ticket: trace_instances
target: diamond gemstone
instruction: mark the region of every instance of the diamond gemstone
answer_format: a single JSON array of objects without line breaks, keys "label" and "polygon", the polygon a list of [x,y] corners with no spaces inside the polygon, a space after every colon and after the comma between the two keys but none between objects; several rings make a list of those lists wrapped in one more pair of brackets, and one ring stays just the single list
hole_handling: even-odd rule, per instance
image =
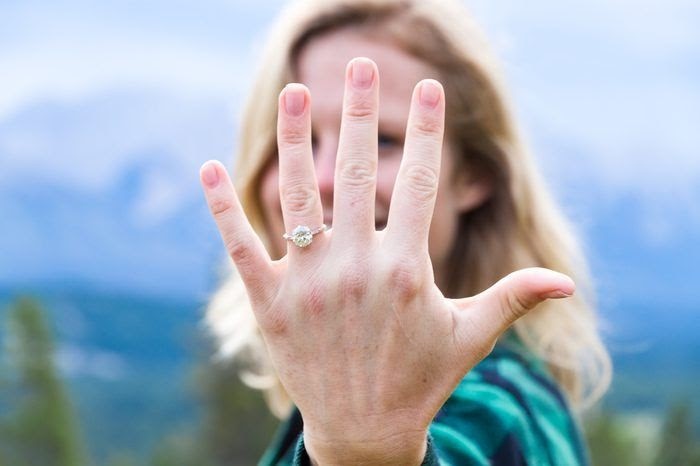
[{"label": "diamond gemstone", "polygon": [[292,232],[290,236],[293,243],[297,246],[303,248],[312,243],[313,237],[310,227],[300,225],[295,228]]}]

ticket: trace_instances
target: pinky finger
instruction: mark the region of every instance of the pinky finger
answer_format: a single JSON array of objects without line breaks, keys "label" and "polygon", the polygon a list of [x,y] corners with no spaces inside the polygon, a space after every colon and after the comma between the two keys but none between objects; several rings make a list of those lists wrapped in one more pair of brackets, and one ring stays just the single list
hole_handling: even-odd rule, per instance
[{"label": "pinky finger", "polygon": [[228,253],[232,259],[245,285],[252,304],[269,301],[273,292],[270,287],[272,277],[274,273],[270,257],[259,238],[252,228],[241,206],[225,167],[219,161],[208,161],[200,168],[200,179],[210,211],[214,218]]}]

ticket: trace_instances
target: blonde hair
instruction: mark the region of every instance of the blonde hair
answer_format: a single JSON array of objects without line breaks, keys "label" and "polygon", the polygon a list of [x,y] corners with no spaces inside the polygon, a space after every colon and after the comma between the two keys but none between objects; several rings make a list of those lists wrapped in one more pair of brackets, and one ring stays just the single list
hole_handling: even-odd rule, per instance
[{"label": "blonde hair", "polygon": [[[345,28],[359,29],[364,34],[390,43],[430,65],[438,72],[447,97],[446,134],[455,152],[456,173],[469,172],[489,180],[494,191],[484,203],[459,218],[458,234],[445,275],[452,278],[441,289],[446,296],[458,297],[476,294],[514,270],[531,266],[547,267],[568,274],[577,282],[577,295],[566,300],[545,302],[514,325],[514,329],[527,348],[543,360],[576,407],[588,406],[606,391],[612,374],[609,356],[599,336],[586,264],[570,227],[551,198],[519,134],[500,79],[498,69],[484,37],[459,4],[446,0],[305,0],[292,5],[277,23],[245,110],[235,171],[235,184],[251,224],[269,246],[259,187],[264,167],[276,153],[276,118],[278,93],[285,84],[294,80],[296,59],[305,45],[322,35]],[[264,391],[272,412],[283,418],[292,405],[278,380],[253,317],[242,282],[229,265],[229,275],[212,298],[205,319],[221,344],[220,351],[223,356],[234,356],[248,363],[241,375],[244,383]]]}]

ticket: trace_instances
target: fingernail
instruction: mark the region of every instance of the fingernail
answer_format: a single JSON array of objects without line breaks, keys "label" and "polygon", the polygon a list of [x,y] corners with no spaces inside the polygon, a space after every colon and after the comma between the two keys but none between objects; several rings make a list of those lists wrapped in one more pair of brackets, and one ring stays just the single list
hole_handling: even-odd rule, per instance
[{"label": "fingernail", "polygon": [[371,86],[374,76],[374,68],[372,64],[368,59],[359,58],[352,61],[351,72],[351,78],[353,86],[358,89],[366,89]]},{"label": "fingernail", "polygon": [[216,167],[214,163],[209,162],[204,165],[201,170],[201,178],[206,186],[209,188],[213,188],[216,187],[219,181],[219,176]]},{"label": "fingernail", "polygon": [[299,116],[304,112],[305,104],[305,93],[303,87],[294,84],[290,84],[285,88],[284,95],[285,112],[292,116]]},{"label": "fingernail", "polygon": [[419,97],[420,103],[426,107],[431,108],[435,108],[440,99],[441,93],[441,87],[436,81],[432,80],[424,80],[421,84],[419,91]]},{"label": "fingernail", "polygon": [[545,299],[557,299],[570,297],[573,295],[570,293],[568,293],[562,290],[554,290],[544,294],[542,297]]}]

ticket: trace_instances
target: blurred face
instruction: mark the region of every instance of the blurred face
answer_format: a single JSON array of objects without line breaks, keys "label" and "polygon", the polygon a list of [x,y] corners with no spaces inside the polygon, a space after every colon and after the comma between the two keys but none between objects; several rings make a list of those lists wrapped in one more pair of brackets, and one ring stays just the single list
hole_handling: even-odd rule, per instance
[{"label": "blurred face", "polygon": [[[314,39],[302,50],[298,65],[299,81],[307,86],[311,93],[311,113],[315,166],[324,213],[324,222],[331,227],[333,220],[333,202],[335,162],[340,129],[345,70],[348,62],[354,57],[363,56],[374,60],[378,65],[380,81],[377,190],[376,197],[376,229],[383,229],[387,221],[393,188],[401,161],[404,137],[412,92],[416,83],[425,78],[438,78],[438,73],[428,65],[390,44],[364,38],[355,30],[341,30]],[[442,166],[435,209],[430,231],[429,248],[437,280],[455,241],[458,215],[480,204],[478,183],[455,180],[454,172],[450,145],[446,142],[443,148]],[[281,257],[286,249],[285,241],[281,237],[284,230],[279,198],[277,162],[273,161],[263,174],[260,194],[272,244],[272,257]]]}]

